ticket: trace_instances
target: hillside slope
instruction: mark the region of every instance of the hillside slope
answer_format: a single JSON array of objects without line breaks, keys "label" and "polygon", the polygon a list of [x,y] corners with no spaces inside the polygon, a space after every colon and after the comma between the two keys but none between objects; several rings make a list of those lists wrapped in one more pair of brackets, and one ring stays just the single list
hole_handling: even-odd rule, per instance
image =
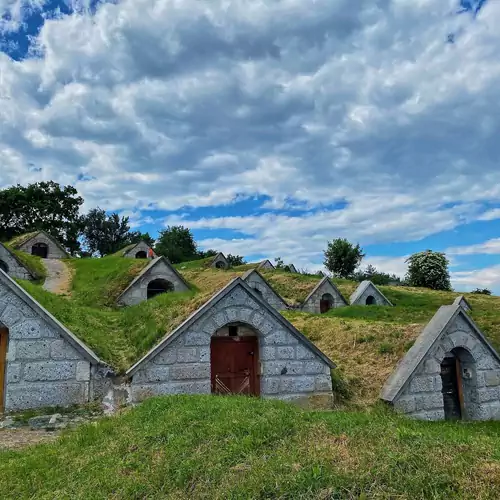
[{"label": "hillside slope", "polygon": [[75,499],[256,499],[366,499],[371,498],[500,499],[500,422],[470,424],[445,422],[431,423],[412,421],[395,415],[382,408],[369,412],[306,412],[288,404],[251,398],[196,396],[174,396],[151,399],[119,416],[88,425],[66,435],[56,442],[17,452],[0,452],[0,498],[7,500],[68,498]]},{"label": "hillside slope", "polygon": [[[189,292],[165,294],[139,305],[120,309],[115,306],[116,298],[130,282],[146,265],[146,261],[111,256],[101,259],[71,259],[67,261],[73,269],[72,293],[70,298],[59,297],[44,291],[37,284],[21,283],[28,291],[61,321],[118,371],[123,372],[180,323],[235,277],[243,275],[245,268],[237,268],[225,271],[208,268],[206,261],[178,264],[177,268],[193,288]],[[396,307],[348,307],[332,310],[325,315],[313,315],[292,310],[282,314],[307,336],[337,364],[338,382],[350,403],[357,405],[370,405],[375,401],[384,382],[397,363],[441,305],[450,304],[458,294],[420,289],[397,287],[381,287],[384,294],[394,303]],[[267,271],[262,273],[271,284],[289,303],[299,304],[321,279],[317,276],[285,273],[281,271]],[[500,297],[467,295],[473,309],[472,315],[496,348],[500,348]],[[347,299],[358,284],[345,280],[334,280]]]}]

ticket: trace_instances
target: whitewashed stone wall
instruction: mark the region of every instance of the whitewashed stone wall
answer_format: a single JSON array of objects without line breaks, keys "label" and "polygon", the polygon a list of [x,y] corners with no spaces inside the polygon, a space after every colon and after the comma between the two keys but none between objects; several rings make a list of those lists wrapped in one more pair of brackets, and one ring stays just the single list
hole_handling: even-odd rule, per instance
[{"label": "whitewashed stone wall", "polygon": [[31,255],[33,246],[37,243],[43,243],[48,245],[48,254],[47,258],[52,259],[61,259],[69,257],[58,245],[54,244],[52,240],[44,234],[41,233],[36,236],[20,246],[19,249]]},{"label": "whitewashed stone wall", "polygon": [[332,394],[330,366],[304,343],[299,341],[283,324],[265,310],[241,287],[236,287],[203,315],[153,358],[146,361],[132,377],[130,390],[132,401],[138,401],[153,395],[164,394],[197,393],[211,393],[210,339],[219,329],[232,322],[241,322],[249,325],[259,332],[259,355],[261,367],[261,396],[288,400],[301,399]]},{"label": "whitewashed stone wall", "polygon": [[4,262],[8,269],[7,274],[13,278],[28,280],[34,279],[29,271],[7,250],[4,246],[0,244],[0,261]]},{"label": "whitewashed stone wall", "polygon": [[432,420],[440,420],[445,418],[441,376],[440,377],[441,364],[446,354],[455,348],[463,348],[469,355],[461,359],[462,368],[468,369],[471,374],[471,379],[463,378],[463,384],[466,419],[479,420],[500,419],[500,364],[481,340],[476,336],[468,323],[462,318],[458,316],[454,323],[433,347],[417,368],[415,373],[394,403],[395,408],[417,419]]},{"label": "whitewashed stone wall", "polygon": [[[123,257],[128,258],[136,258],[136,254],[141,251],[145,252],[147,257],[149,257],[148,253],[150,248],[148,244],[146,242],[142,241],[135,246],[126,252],[124,253]],[[153,251],[153,258],[154,258],[158,257],[157,256]]]},{"label": "whitewashed stone wall", "polygon": [[125,291],[119,299],[120,304],[128,306],[135,305],[147,300],[147,290],[150,282],[157,279],[164,279],[170,282],[174,287],[174,291],[178,292],[190,290],[189,288],[182,279],[180,279],[178,275],[165,261],[161,260],[155,264],[148,270]]},{"label": "whitewashed stone wall", "polygon": [[366,305],[366,301],[369,296],[374,297],[375,301],[374,305],[385,306],[390,305],[384,297],[374,286],[370,285],[365,289],[353,303],[353,305]]},{"label": "whitewashed stone wall", "polygon": [[244,280],[250,287],[258,291],[261,295],[264,300],[277,310],[282,310],[287,309],[287,304],[278,296],[276,294],[260,275],[254,272],[253,272]]},{"label": "whitewashed stone wall", "polygon": [[64,339],[35,311],[0,282],[0,321],[9,329],[6,374],[5,407],[6,411],[18,410],[49,406],[64,406],[88,402],[91,395],[91,364]]}]

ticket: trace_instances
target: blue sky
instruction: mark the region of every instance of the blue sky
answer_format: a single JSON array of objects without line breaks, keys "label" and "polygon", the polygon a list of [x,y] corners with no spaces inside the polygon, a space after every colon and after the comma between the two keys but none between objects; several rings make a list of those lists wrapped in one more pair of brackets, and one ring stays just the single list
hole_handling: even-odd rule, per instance
[{"label": "blue sky", "polygon": [[280,256],[300,268],[320,269],[326,241],[340,236],[361,243],[367,254],[366,261],[389,273],[404,274],[406,256],[428,248],[446,252],[451,260],[452,281],[457,291],[486,286],[500,294],[500,178],[499,159],[500,97],[500,2],[473,0],[316,0],[313,7],[303,0],[223,1],[127,0],[108,2],[84,0],[0,0],[0,187],[48,179],[74,184],[86,199],[86,209],[97,205],[129,216],[134,226],[155,234],[170,223],[190,226],[201,246],[244,255],[250,260]]}]

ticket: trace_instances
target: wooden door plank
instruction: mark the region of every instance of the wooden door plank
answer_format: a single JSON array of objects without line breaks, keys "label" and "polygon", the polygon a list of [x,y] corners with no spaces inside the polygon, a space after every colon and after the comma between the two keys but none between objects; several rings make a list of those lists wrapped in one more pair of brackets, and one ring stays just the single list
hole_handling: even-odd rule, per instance
[{"label": "wooden door plank", "polygon": [[456,360],[455,366],[456,370],[456,379],[458,395],[459,402],[461,415],[461,418],[464,418],[464,401],[463,388],[462,373],[460,360],[456,356],[455,360]]},{"label": "wooden door plank", "polygon": [[7,349],[8,333],[8,329],[4,327],[0,327],[0,413],[3,413],[5,408],[4,406],[5,390],[6,361]]}]

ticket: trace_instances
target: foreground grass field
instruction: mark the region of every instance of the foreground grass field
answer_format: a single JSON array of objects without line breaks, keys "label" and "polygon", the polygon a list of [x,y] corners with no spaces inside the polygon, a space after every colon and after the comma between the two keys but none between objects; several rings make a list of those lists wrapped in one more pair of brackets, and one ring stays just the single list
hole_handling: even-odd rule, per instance
[{"label": "foreground grass field", "polygon": [[377,407],[372,412],[305,412],[289,404],[248,398],[180,396],[152,399],[118,417],[107,419],[66,434],[58,442],[16,452],[0,452],[0,498],[5,499],[230,499],[263,498],[300,499],[363,499],[382,498],[415,499],[430,498],[500,499],[500,423],[427,423],[410,421]]}]

